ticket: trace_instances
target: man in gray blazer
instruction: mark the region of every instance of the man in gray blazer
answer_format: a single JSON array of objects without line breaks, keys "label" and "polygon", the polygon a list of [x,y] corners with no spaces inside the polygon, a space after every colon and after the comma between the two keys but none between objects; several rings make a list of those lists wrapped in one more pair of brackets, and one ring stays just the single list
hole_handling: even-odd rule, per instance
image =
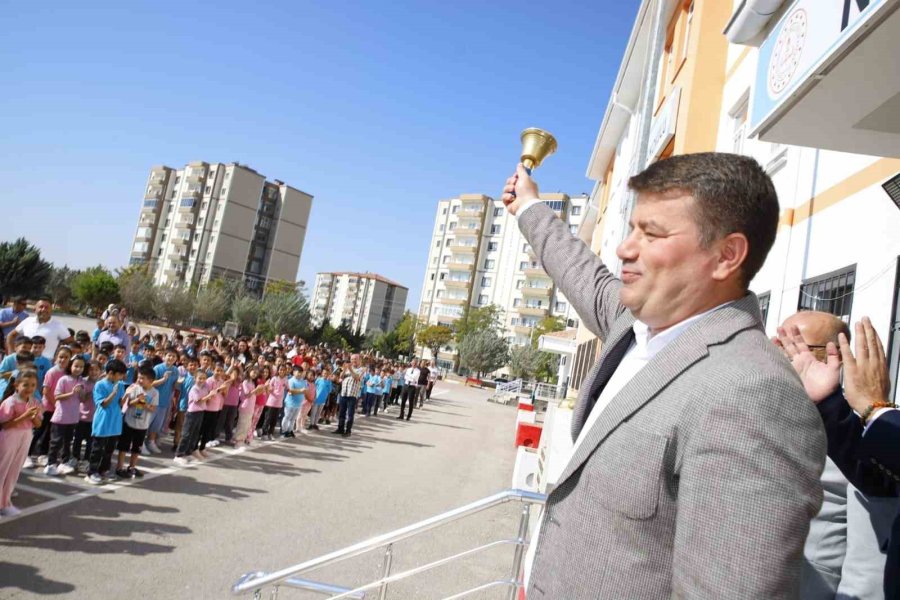
[{"label": "man in gray blazer", "polygon": [[822,501],[821,474],[826,453],[823,425],[789,362],[764,335],[757,300],[747,285],[762,265],[777,233],[778,201],[772,182],[755,160],[735,155],[708,153],[673,157],[653,164],[628,182],[637,195],[629,234],[616,251],[623,264],[620,279],[540,201],[537,186],[520,164],[504,189],[503,199],[548,273],[579,313],[583,323],[604,341],[602,356],[582,385],[573,417],[574,452],[547,502],[538,534],[527,593],[529,600],[708,598],[717,600],[797,598],[804,540]]}]

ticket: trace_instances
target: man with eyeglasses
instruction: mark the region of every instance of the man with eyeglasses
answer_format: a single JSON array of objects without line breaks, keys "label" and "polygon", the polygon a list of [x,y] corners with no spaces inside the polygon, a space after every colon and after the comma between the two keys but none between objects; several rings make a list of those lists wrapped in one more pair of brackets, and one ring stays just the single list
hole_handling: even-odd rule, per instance
[{"label": "man with eyeglasses", "polygon": [[[812,519],[804,550],[805,559],[801,575],[801,599],[808,600],[831,598],[873,598],[881,596],[886,556],[881,550],[883,540],[889,537],[891,522],[897,510],[896,491],[892,482],[875,469],[863,467],[867,472],[861,474],[866,484],[858,488],[851,484],[834,461],[828,457],[821,479],[824,490],[822,510]],[[841,319],[829,313],[814,311],[803,311],[786,318],[779,332],[798,332],[818,363],[826,363],[828,358],[828,343],[838,346],[840,333],[850,339],[850,328]],[[800,362],[792,360],[812,399],[818,399],[820,394],[812,385]],[[774,338],[775,343],[782,348],[789,359],[793,358],[786,348],[791,342]]]},{"label": "man with eyeglasses", "polygon": [[[14,330],[16,326],[28,317],[26,310],[26,299],[23,297],[14,297],[11,306],[0,310],[0,330],[2,330],[3,340],[6,340],[7,336]],[[12,353],[12,348],[8,348],[8,353]]]}]

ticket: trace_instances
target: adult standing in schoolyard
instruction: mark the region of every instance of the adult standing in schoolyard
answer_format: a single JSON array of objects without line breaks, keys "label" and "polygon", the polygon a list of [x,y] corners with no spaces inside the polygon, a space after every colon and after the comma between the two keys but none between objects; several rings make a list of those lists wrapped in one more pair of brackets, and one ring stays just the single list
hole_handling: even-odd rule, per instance
[{"label": "adult standing in schoolyard", "polygon": [[72,332],[58,319],[52,316],[52,297],[45,295],[39,297],[35,305],[35,314],[21,321],[7,337],[7,347],[13,349],[16,337],[20,335],[30,338],[37,336],[43,337],[46,341],[43,354],[47,358],[52,361],[59,346],[73,342]]}]

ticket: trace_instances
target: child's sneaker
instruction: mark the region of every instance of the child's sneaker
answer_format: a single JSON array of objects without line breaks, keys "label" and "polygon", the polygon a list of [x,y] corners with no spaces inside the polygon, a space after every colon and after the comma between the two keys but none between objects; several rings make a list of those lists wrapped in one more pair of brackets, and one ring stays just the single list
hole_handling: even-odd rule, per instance
[{"label": "child's sneaker", "polygon": [[119,479],[126,479],[130,478],[130,475],[127,469],[116,469],[115,472],[115,476]]},{"label": "child's sneaker", "polygon": [[76,470],[68,462],[57,467],[57,473],[60,475],[68,475],[74,472]]},{"label": "child's sneaker", "polygon": [[190,463],[186,457],[178,456],[180,457],[175,457],[173,461],[175,465],[180,466],[186,466]]},{"label": "child's sneaker", "polygon": [[158,454],[162,453],[162,451],[154,441],[149,441],[145,444],[150,453],[154,454]]},{"label": "child's sneaker", "polygon": [[23,468],[24,469],[31,469],[36,467],[36,464],[34,458],[30,456],[27,456],[24,461]]},{"label": "child's sneaker", "polygon": [[132,478],[142,478],[144,477],[144,473],[136,468],[134,467],[130,467],[127,469],[128,475]]},{"label": "child's sneaker", "polygon": [[40,466],[44,466],[48,465],[48,456],[46,455],[40,455],[37,460],[37,464]]},{"label": "child's sneaker", "polygon": [[71,458],[66,464],[74,469],[76,469],[78,465],[78,460],[75,458]]},{"label": "child's sneaker", "polygon": [[21,510],[14,506],[10,504],[10,505],[4,508],[0,509],[0,515],[7,517],[15,516],[21,513]]},{"label": "child's sneaker", "polygon": [[84,480],[88,483],[94,485],[99,485],[103,483],[103,478],[99,474],[96,473],[85,476]]},{"label": "child's sneaker", "polygon": [[48,465],[43,469],[43,473],[46,475],[52,476],[56,476],[60,474],[56,465]]}]

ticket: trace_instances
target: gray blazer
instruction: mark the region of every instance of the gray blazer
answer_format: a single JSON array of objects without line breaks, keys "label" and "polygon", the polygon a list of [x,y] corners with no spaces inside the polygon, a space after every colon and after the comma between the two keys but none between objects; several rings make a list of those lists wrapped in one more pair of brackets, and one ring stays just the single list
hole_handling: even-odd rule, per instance
[{"label": "gray blazer", "polygon": [[[756,296],[750,295],[703,318],[665,348],[607,406],[563,472],[545,507],[528,589],[529,600],[708,598],[718,600],[797,598],[808,521],[818,512],[822,501],[821,475],[827,447],[822,421],[789,363],[764,335]],[[576,238],[545,204],[538,204],[519,216],[519,227],[550,276],[576,309],[586,327],[604,340],[603,354],[582,385],[573,417],[573,438],[582,430],[594,399],[617,366],[635,318],[618,301],[621,284],[587,246]]]}]

